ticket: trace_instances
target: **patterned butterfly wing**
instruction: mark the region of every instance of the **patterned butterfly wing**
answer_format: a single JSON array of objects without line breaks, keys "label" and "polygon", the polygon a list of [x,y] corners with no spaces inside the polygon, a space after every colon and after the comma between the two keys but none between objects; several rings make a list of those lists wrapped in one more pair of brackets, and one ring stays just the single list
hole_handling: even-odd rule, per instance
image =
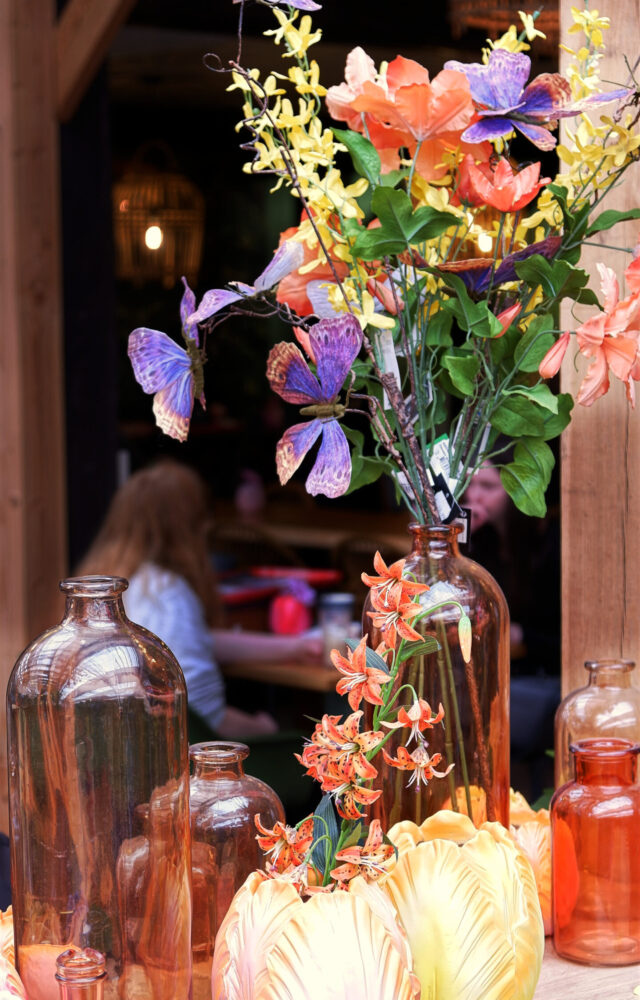
[{"label": "patterned butterfly wing", "polygon": [[352,364],[362,345],[362,333],[359,322],[350,314],[344,314],[337,317],[324,319],[313,326],[309,333],[310,344],[316,361],[318,376],[322,390],[322,399],[326,402],[334,402],[343,385]]},{"label": "patterned butterfly wing", "polygon": [[194,379],[190,358],[186,351],[163,332],[139,327],[129,335],[128,352],[136,379],[146,393],[156,393],[153,408],[158,426],[167,434],[182,441],[187,437],[194,396]]},{"label": "patterned butterfly wing", "polygon": [[197,324],[189,321],[189,317],[196,311],[196,298],[195,294],[190,288],[184,276],[183,275],[182,280],[185,290],[182,297],[180,305],[180,315],[183,333],[185,337],[194,340],[199,347],[199,340]]},{"label": "patterned butterfly wing", "polygon": [[276,466],[280,482],[283,486],[289,480],[319,436],[322,431],[323,425],[319,418],[314,420],[292,426],[286,430],[276,447]]},{"label": "patterned butterfly wing", "polygon": [[464,74],[469,82],[472,98],[478,104],[495,111],[508,111],[520,103],[523,89],[530,74],[531,64],[529,57],[522,53],[512,53],[502,49],[493,49],[488,64],[468,64],[449,59],[445,64],[445,69],[455,70]]},{"label": "patterned butterfly wing", "polygon": [[323,402],[323,395],[317,380],[310,370],[300,350],[293,343],[281,342],[273,347],[268,357],[266,373],[272,389],[288,402],[302,405]]},{"label": "patterned butterfly wing", "polygon": [[627,88],[622,88],[603,94],[596,94],[580,101],[573,101],[569,81],[559,74],[547,73],[538,76],[527,86],[522,95],[523,104],[518,110],[518,114],[524,116],[527,120],[540,121],[553,121],[561,118],[573,116],[593,108],[627,97],[632,91]]},{"label": "patterned butterfly wing", "polygon": [[351,475],[351,460],[348,442],[343,430],[337,420],[333,419],[322,423],[322,442],[314,465],[306,481],[306,491],[312,495],[322,494],[330,498],[335,498],[344,494],[349,486]]}]

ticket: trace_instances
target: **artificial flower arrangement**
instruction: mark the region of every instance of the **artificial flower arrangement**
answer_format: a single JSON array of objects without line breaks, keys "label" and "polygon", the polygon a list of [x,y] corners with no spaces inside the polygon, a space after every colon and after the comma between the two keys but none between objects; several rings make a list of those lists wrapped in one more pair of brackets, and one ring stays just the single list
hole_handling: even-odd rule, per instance
[{"label": "artificial flower arrangement", "polygon": [[[588,406],[608,389],[610,372],[623,381],[632,404],[639,371],[640,262],[635,256],[625,272],[628,294],[621,296],[613,271],[601,265],[602,307],[573,331],[558,328],[558,305],[564,300],[599,306],[579,261],[581,245],[624,219],[640,217],[640,211],[601,210],[607,195],[639,155],[637,93],[627,87],[601,92],[598,70],[608,19],[589,9],[573,8],[573,31],[585,34],[565,75],[542,74],[530,81],[529,42],[536,38],[535,16],[523,15],[520,34],[515,26],[485,49],[480,63],[449,62],[433,79],[419,63],[399,56],[378,68],[360,47],[348,56],[344,83],[325,90],[310,50],[321,38],[308,12],[320,9],[312,0],[261,0],[273,9],[277,27],[265,33],[283,50],[284,70],[263,77],[238,59],[223,68],[242,97],[247,171],[275,179],[275,188],[287,186],[300,205],[300,224],[284,232],[274,258],[252,286],[239,281],[205,293],[199,302],[187,286],[180,307],[184,349],[160,331],[141,328],[130,334],[129,353],[137,380],[154,398],[155,419],[165,432],[182,440],[187,436],[194,398],[204,403],[206,340],[220,323],[238,312],[277,315],[292,328],[304,354],[293,341],[276,344],[269,356],[266,373],[273,389],[310,419],[290,427],[277,445],[276,464],[281,482],[289,480],[319,437],[320,449],[305,483],[309,493],[338,497],[387,472],[416,520],[435,524],[459,515],[458,501],[476,470],[487,459],[499,466],[503,484],[521,511],[542,516],[554,458],[548,443],[569,423],[573,399],[549,385],[572,339],[590,363],[577,399]],[[511,152],[514,135],[529,142],[528,158],[555,148],[565,170],[553,179],[541,176],[540,162],[517,165]],[[566,118],[566,142],[557,146],[554,128]],[[329,116],[347,127],[326,125]]]},{"label": "artificial flower arrangement", "polygon": [[[531,1000],[539,975],[544,945],[544,931],[534,871],[516,841],[498,822],[483,822],[478,829],[465,813],[442,809],[419,825],[406,819],[384,833],[378,819],[367,821],[366,812],[382,792],[373,787],[381,761],[416,786],[447,779],[452,766],[441,765],[441,754],[429,752],[428,736],[444,719],[441,705],[436,714],[408,683],[397,691],[395,680],[402,662],[426,642],[415,626],[427,612],[418,601],[426,587],[403,576],[404,559],[388,568],[377,555],[378,576],[363,575],[376,604],[386,600],[397,610],[385,620],[382,643],[375,652],[366,646],[366,636],[343,655],[334,649],[331,659],[341,675],[336,691],[347,696],[351,713],[344,719],[324,714],[298,758],[324,794],[315,813],[292,827],[279,822],[267,830],[256,816],[259,843],[266,855],[266,870],[252,873],[237,893],[217,935],[212,974],[213,1000],[285,998],[308,1000],[327,996],[326,963],[331,956],[331,996],[405,999],[425,997],[441,1000],[469,1000],[473,998]],[[459,607],[459,636],[464,656],[469,656],[471,626]],[[401,730],[406,738],[393,757],[384,748],[392,733]],[[362,702],[373,707],[373,729],[362,732]],[[522,823],[534,814],[521,802]]]}]

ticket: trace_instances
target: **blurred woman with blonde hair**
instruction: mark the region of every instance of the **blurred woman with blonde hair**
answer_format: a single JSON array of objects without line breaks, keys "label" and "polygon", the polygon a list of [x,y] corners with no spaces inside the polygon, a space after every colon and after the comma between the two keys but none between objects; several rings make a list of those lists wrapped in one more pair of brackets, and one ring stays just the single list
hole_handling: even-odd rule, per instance
[{"label": "blurred woman with blonde hair", "polygon": [[279,726],[267,712],[248,713],[226,705],[223,679],[216,659],[247,659],[257,654],[263,659],[293,658],[310,654],[303,639],[256,633],[239,633],[217,629],[219,604],[206,536],[210,525],[207,490],[197,472],[172,460],[163,460],[133,474],[115,494],[99,533],[78,569],[78,573],[123,576],[130,581],[123,600],[129,618],[158,635],[172,651],[181,665],[187,685],[189,705],[218,735],[226,739],[243,738],[274,732]]}]

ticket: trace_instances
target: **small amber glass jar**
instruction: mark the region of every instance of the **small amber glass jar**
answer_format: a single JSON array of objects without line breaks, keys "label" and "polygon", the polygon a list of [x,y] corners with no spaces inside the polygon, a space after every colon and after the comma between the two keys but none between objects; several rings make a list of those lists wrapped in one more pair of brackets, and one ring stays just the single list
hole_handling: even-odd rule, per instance
[{"label": "small amber glass jar", "polygon": [[211,1000],[211,968],[216,933],[237,890],[252,871],[265,866],[265,857],[256,840],[255,816],[259,815],[262,826],[272,828],[277,821],[284,822],[284,810],[276,793],[265,782],[244,773],[243,763],[249,753],[248,747],[240,743],[210,741],[190,746],[190,754],[194,769],[190,785],[193,903],[192,945],[194,978],[193,1000]]},{"label": "small amber glass jar", "polygon": [[569,745],[583,739],[600,738],[620,738],[640,743],[640,690],[632,685],[632,676],[635,665],[634,661],[621,659],[587,660],[584,665],[589,675],[588,684],[572,692],[562,701],[557,710],[555,720],[555,787],[559,788],[573,777],[573,768]]},{"label": "small amber glass jar", "polygon": [[623,965],[640,962],[640,786],[636,782],[639,745],[620,739],[580,740],[571,746],[576,778],[556,791],[551,802],[553,921],[555,949],[563,957],[592,965]]}]

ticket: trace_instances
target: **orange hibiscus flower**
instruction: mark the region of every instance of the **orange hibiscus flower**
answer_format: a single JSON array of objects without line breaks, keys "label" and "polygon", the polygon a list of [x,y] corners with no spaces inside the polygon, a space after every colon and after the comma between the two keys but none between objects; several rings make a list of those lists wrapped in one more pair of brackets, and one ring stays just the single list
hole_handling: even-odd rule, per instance
[{"label": "orange hibiscus flower", "polygon": [[[309,285],[314,282],[316,288],[326,284],[334,284],[337,276],[341,279],[345,277],[349,271],[348,265],[336,259],[332,259],[333,268],[326,260],[322,260],[313,270],[305,272],[301,271],[306,265],[319,257],[319,247],[309,247],[303,242],[303,261],[299,269],[293,271],[281,280],[277,289],[276,298],[278,302],[288,305],[290,309],[302,317],[315,313],[314,306],[309,297]],[[299,227],[293,226],[282,232],[280,236],[279,245],[297,234]]]},{"label": "orange hibiscus flower", "polygon": [[635,261],[624,273],[632,290],[627,298],[620,300],[618,282],[614,271],[602,264],[597,265],[601,280],[601,288],[604,299],[603,310],[579,326],[576,331],[578,343],[581,353],[594,359],[580,387],[577,398],[579,403],[588,406],[609,390],[609,371],[625,383],[627,396],[631,405],[635,406],[635,391],[632,380],[640,380],[640,280],[636,275]]},{"label": "orange hibiscus flower", "polygon": [[514,171],[507,158],[501,158],[493,171],[482,164],[477,166],[473,157],[467,153],[460,165],[461,178],[457,190],[458,195],[472,205],[484,206],[488,205],[503,213],[519,211],[535,198],[542,187],[549,183],[551,178],[539,178],[541,163],[533,163],[519,171]]}]

